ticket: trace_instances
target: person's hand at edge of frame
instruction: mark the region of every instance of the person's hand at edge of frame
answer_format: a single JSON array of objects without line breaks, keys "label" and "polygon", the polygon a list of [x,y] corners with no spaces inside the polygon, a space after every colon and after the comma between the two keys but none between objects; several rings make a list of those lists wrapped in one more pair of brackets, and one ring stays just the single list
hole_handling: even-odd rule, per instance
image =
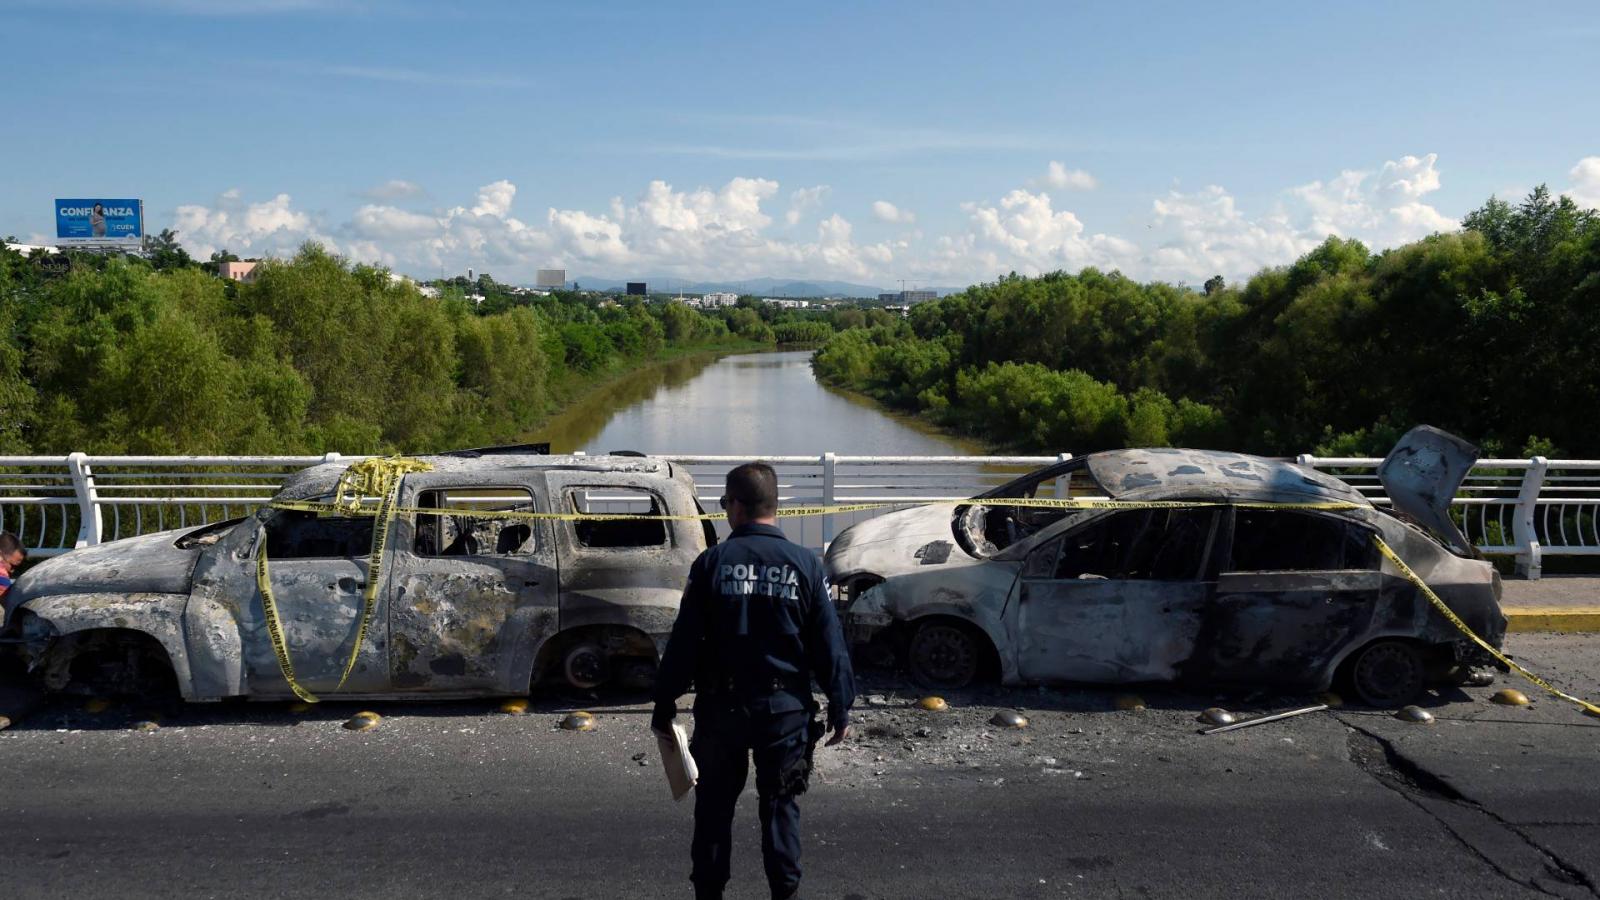
[{"label": "person's hand at edge of frame", "polygon": [[848,722],[830,726],[830,733],[824,745],[829,747],[837,745],[843,742],[848,737],[850,730]]},{"label": "person's hand at edge of frame", "polygon": [[657,703],[654,708],[650,726],[652,731],[664,737],[671,737],[673,724],[677,714],[676,704]]}]

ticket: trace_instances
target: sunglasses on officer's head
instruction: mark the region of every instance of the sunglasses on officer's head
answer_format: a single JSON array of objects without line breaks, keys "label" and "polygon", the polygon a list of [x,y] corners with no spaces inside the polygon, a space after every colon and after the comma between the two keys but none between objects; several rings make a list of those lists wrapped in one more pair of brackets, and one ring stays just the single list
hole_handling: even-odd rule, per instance
[{"label": "sunglasses on officer's head", "polygon": [[735,502],[734,499],[726,495],[719,498],[719,505],[724,510],[728,509],[731,503]]}]

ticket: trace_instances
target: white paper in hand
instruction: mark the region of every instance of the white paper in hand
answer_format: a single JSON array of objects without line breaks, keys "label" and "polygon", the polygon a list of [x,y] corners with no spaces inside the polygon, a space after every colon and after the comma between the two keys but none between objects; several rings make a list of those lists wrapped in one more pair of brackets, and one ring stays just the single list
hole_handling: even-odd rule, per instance
[{"label": "white paper in hand", "polygon": [[696,785],[698,778],[698,769],[689,748],[687,733],[681,725],[673,723],[670,736],[652,728],[652,733],[656,736],[669,786],[675,800],[681,800]]}]

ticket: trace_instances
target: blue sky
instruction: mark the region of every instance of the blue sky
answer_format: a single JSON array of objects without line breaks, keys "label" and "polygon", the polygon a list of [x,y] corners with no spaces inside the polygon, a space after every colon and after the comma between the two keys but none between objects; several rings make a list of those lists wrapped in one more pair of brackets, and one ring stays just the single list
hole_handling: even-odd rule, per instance
[{"label": "blue sky", "polygon": [[7,112],[0,124],[0,232],[34,240],[52,233],[54,196],[144,197],[149,228],[176,227],[193,252],[286,253],[308,238],[418,276],[473,267],[515,281],[553,264],[580,275],[738,279],[762,276],[833,278],[876,284],[958,285],[1012,271],[1114,267],[1139,277],[1195,282],[1287,262],[1331,232],[1386,246],[1447,228],[1491,194],[1516,195],[1541,182],[1594,206],[1600,200],[1600,9],[1592,3],[1347,3],[1325,12],[1300,4],[865,3],[861,4],[431,3],[324,0],[0,1]]}]

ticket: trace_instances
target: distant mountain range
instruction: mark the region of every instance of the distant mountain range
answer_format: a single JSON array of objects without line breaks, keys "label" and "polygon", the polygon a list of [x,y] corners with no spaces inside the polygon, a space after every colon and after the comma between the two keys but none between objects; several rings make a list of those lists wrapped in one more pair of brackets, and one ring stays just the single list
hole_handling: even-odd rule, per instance
[{"label": "distant mountain range", "polygon": [[[895,292],[898,288],[885,288],[840,281],[821,281],[769,278],[759,278],[726,282],[699,282],[670,277],[647,277],[634,280],[643,280],[652,293],[681,293],[698,295],[710,292],[729,292],[770,297],[810,298],[833,297],[876,298],[879,294]],[[585,290],[610,291],[623,291],[627,282],[608,278],[579,276],[574,281]],[[915,288],[935,291],[941,296],[965,289],[942,287],[938,288]]]}]

